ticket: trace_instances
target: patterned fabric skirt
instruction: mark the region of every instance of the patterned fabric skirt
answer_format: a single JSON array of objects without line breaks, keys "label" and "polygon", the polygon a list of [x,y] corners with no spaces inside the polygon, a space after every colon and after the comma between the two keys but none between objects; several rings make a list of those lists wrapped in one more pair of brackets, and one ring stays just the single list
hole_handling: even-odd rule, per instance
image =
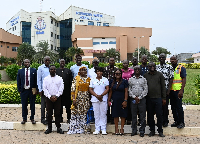
[{"label": "patterned fabric skirt", "polygon": [[67,133],[68,134],[76,134],[76,133],[80,134],[86,132],[87,132],[88,126],[86,123],[87,119],[86,121],[86,117],[87,111],[88,111],[90,106],[89,101],[90,100],[89,93],[87,92],[83,92],[79,91],[76,99],[76,104],[77,106],[73,109],[71,111],[71,116],[69,130]]}]

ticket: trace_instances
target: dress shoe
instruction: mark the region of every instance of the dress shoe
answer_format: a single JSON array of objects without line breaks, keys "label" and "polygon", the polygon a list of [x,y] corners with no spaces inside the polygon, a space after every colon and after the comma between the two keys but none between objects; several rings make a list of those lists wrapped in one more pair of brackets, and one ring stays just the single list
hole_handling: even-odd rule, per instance
[{"label": "dress shoe", "polygon": [[48,123],[46,120],[42,120],[41,124],[42,123],[45,125],[49,124]]},{"label": "dress shoe", "polygon": [[137,132],[133,132],[132,131],[131,136],[133,136],[137,135]]},{"label": "dress shoe", "polygon": [[31,120],[32,124],[36,124],[36,121],[33,119]]},{"label": "dress shoe", "polygon": [[164,136],[162,132],[160,132],[159,135],[161,137],[165,137],[165,134]]},{"label": "dress shoe", "polygon": [[155,131],[151,131],[148,136],[151,137],[155,135]]},{"label": "dress shoe", "polygon": [[20,123],[23,124],[24,124],[28,121],[26,120],[24,120]]},{"label": "dress shoe", "polygon": [[144,137],[144,133],[140,133],[140,137]]},{"label": "dress shoe", "polygon": [[43,133],[48,134],[52,132],[52,130],[48,129]]},{"label": "dress shoe", "polygon": [[178,122],[173,122],[175,123],[171,124],[171,127],[177,127],[178,126]]},{"label": "dress shoe", "polygon": [[185,127],[185,124],[184,123],[180,123],[177,127],[177,128],[181,129]]},{"label": "dress shoe", "polygon": [[164,123],[163,126],[163,127],[167,127],[168,125],[168,123]]},{"label": "dress shoe", "polygon": [[57,131],[57,133],[64,134],[64,133],[61,128],[58,128]]}]

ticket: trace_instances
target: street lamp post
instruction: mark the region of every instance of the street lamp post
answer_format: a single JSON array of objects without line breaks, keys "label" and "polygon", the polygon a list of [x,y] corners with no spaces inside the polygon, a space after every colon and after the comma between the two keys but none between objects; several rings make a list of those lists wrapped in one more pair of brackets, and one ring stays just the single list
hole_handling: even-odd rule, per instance
[{"label": "street lamp post", "polygon": [[139,52],[140,54],[139,49],[139,42],[140,38],[144,37],[145,36],[141,36],[139,37],[135,37],[133,38],[138,38],[138,62],[139,60]]}]

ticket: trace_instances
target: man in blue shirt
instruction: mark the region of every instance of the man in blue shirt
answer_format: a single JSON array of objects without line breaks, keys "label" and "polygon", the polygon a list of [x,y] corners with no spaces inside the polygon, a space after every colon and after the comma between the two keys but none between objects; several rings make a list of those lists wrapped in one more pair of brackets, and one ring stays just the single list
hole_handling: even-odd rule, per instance
[{"label": "man in blue shirt", "polygon": [[[49,56],[45,56],[47,57],[44,57],[44,64],[42,64],[39,68],[38,66],[37,77],[37,83],[39,91],[39,95],[41,96],[41,123],[44,123],[42,124],[47,125],[47,120],[45,120],[45,106],[46,108],[45,98],[43,90],[43,82],[44,78],[50,74],[49,71],[49,65],[51,61]],[[46,116],[47,118],[47,114],[46,112]]]},{"label": "man in blue shirt", "polygon": [[[72,66],[71,67],[70,69],[71,71],[74,79],[78,74],[79,70],[80,67],[85,66],[87,69],[87,73],[88,72],[88,70],[89,70],[87,65],[81,63],[82,59],[81,55],[77,54],[76,57],[76,64]],[[89,74],[87,74],[87,75],[88,75]]]}]

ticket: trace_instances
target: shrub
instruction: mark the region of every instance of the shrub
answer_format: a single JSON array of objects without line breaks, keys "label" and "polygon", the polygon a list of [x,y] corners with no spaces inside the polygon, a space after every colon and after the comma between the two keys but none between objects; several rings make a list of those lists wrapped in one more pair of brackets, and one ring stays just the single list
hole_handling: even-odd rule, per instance
[{"label": "shrub", "polygon": [[56,68],[59,68],[60,66],[60,64],[58,63],[56,63],[54,64]]},{"label": "shrub", "polygon": [[69,68],[75,64],[77,63],[71,61],[71,62],[64,66],[69,69],[71,69]]},{"label": "shrub", "polygon": [[34,69],[38,70],[38,67],[42,64],[36,63],[35,62],[30,65],[31,68],[36,68]]},{"label": "shrub", "polygon": [[196,90],[196,94],[199,99],[200,97],[200,75],[197,75],[195,81],[194,80]]},{"label": "shrub", "polygon": [[2,77],[1,73],[0,72],[0,81]]},{"label": "shrub", "polygon": [[90,63],[86,61],[82,61],[82,64],[88,65],[88,68],[91,68]]},{"label": "shrub", "polygon": [[[21,102],[20,94],[17,89],[17,85],[15,84],[11,85],[1,84],[0,82],[0,104],[20,104]],[[39,95],[36,95],[36,103],[39,104],[41,103],[40,99],[41,99]]]},{"label": "shrub", "polygon": [[14,64],[7,66],[6,71],[6,72],[8,75],[12,80],[16,80],[18,71],[19,70],[19,66],[15,64]]},{"label": "shrub", "polygon": [[0,70],[4,70],[6,67],[7,66],[0,66]]},{"label": "shrub", "polygon": [[98,66],[101,67],[105,67],[109,65],[108,63],[102,63],[100,61]]}]

